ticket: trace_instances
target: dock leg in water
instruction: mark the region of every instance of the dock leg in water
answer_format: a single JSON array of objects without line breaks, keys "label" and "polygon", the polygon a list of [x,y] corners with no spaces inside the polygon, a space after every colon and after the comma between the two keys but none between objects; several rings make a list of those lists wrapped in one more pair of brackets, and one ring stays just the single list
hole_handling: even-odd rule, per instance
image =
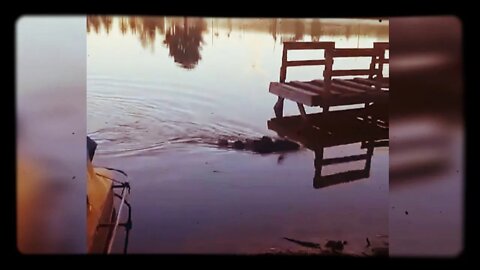
[{"label": "dock leg in water", "polygon": [[314,151],[315,155],[314,164],[315,169],[315,173],[313,181],[313,186],[315,189],[319,189],[321,186],[322,182],[322,173],[323,163],[322,165],[324,154],[324,148],[319,148]]},{"label": "dock leg in water", "polygon": [[370,125],[374,124],[373,117],[371,114],[372,105],[371,104],[367,102],[364,106],[365,108],[364,118],[366,123]]},{"label": "dock leg in water", "polygon": [[303,104],[298,102],[297,101],[297,105],[303,119],[306,120],[307,118],[306,112]]},{"label": "dock leg in water", "polygon": [[329,106],[324,106],[326,107],[321,107],[322,109],[322,120],[321,122],[324,127],[326,127],[330,126],[331,123],[329,119],[328,114],[330,113],[329,110]]},{"label": "dock leg in water", "polygon": [[274,106],[274,110],[276,117],[283,117],[283,110],[284,98],[280,97],[278,97],[277,101]]}]

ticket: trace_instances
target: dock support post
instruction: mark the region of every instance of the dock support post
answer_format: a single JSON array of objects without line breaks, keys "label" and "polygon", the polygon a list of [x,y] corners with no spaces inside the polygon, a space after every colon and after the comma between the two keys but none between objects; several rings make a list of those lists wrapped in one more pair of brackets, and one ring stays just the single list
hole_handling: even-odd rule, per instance
[{"label": "dock support post", "polygon": [[273,108],[275,113],[276,117],[280,118],[283,117],[283,112],[284,98],[280,97],[278,97],[277,101],[274,106]]},{"label": "dock support post", "polygon": [[322,118],[321,122],[324,127],[328,127],[330,123],[329,118],[329,106],[320,107],[322,108],[321,120]]},{"label": "dock support post", "polygon": [[302,117],[302,118],[306,120],[307,119],[307,115],[303,104],[298,102],[297,101],[297,105]]}]

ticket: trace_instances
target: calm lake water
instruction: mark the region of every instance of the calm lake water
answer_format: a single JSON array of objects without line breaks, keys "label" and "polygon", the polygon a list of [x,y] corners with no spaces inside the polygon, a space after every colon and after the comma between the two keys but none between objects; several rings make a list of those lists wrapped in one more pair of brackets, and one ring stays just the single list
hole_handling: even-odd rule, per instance
[{"label": "calm lake water", "polygon": [[[224,150],[215,145],[219,138],[240,139],[268,136],[277,137],[277,133],[267,128],[267,121],[274,117],[273,106],[277,97],[268,92],[269,82],[278,81],[283,41],[335,41],[337,47],[371,47],[375,41],[388,41],[388,21],[366,20],[223,19],[170,17],[120,17],[90,16],[87,20],[87,133],[99,143],[94,161],[96,166],[110,166],[124,170],[130,175],[133,227],[130,233],[128,253],[264,253],[274,251],[306,249],[283,239],[283,237],[321,243],[329,239],[349,241],[345,251],[357,253],[363,252],[367,237],[372,241],[388,241],[389,188],[388,181],[388,147],[375,148],[368,178],[318,189],[313,187],[315,153],[306,148],[285,155],[275,154],[262,155],[244,151]],[[321,79],[322,70],[319,66],[290,69],[287,79]],[[325,157],[331,157],[363,153],[359,143],[325,149]],[[364,167],[359,161],[325,167],[324,174]],[[353,68],[368,67],[369,59],[337,61],[335,65]],[[285,101],[285,115],[298,115],[296,103]],[[311,58],[320,54],[312,51],[291,53],[292,58]],[[318,108],[307,108],[307,112],[316,112]]]}]

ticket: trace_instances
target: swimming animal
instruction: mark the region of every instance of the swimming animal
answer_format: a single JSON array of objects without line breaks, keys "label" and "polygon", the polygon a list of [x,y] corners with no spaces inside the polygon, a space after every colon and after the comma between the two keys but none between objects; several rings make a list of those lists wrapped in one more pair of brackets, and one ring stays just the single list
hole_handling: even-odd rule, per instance
[{"label": "swimming animal", "polygon": [[233,148],[239,150],[249,150],[258,153],[267,153],[282,152],[298,150],[301,146],[297,143],[289,140],[283,139],[273,139],[267,136],[263,136],[262,138],[258,139],[246,139],[245,141],[237,140],[232,142],[225,139],[219,139],[217,143],[219,147]]}]

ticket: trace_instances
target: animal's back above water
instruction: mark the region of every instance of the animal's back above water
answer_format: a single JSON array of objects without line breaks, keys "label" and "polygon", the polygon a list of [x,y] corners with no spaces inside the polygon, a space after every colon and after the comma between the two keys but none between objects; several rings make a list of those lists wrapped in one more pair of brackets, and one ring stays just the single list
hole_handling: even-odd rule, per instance
[{"label": "animal's back above water", "polygon": [[233,142],[229,142],[228,140],[224,139],[220,139],[218,142],[218,146],[223,147],[231,148],[239,150],[248,150],[259,153],[266,153],[281,152],[298,150],[300,147],[300,145],[292,141],[284,139],[280,139],[272,140],[270,137],[264,136],[260,139],[256,139],[252,140],[248,139],[246,141],[242,141],[238,140]]}]

